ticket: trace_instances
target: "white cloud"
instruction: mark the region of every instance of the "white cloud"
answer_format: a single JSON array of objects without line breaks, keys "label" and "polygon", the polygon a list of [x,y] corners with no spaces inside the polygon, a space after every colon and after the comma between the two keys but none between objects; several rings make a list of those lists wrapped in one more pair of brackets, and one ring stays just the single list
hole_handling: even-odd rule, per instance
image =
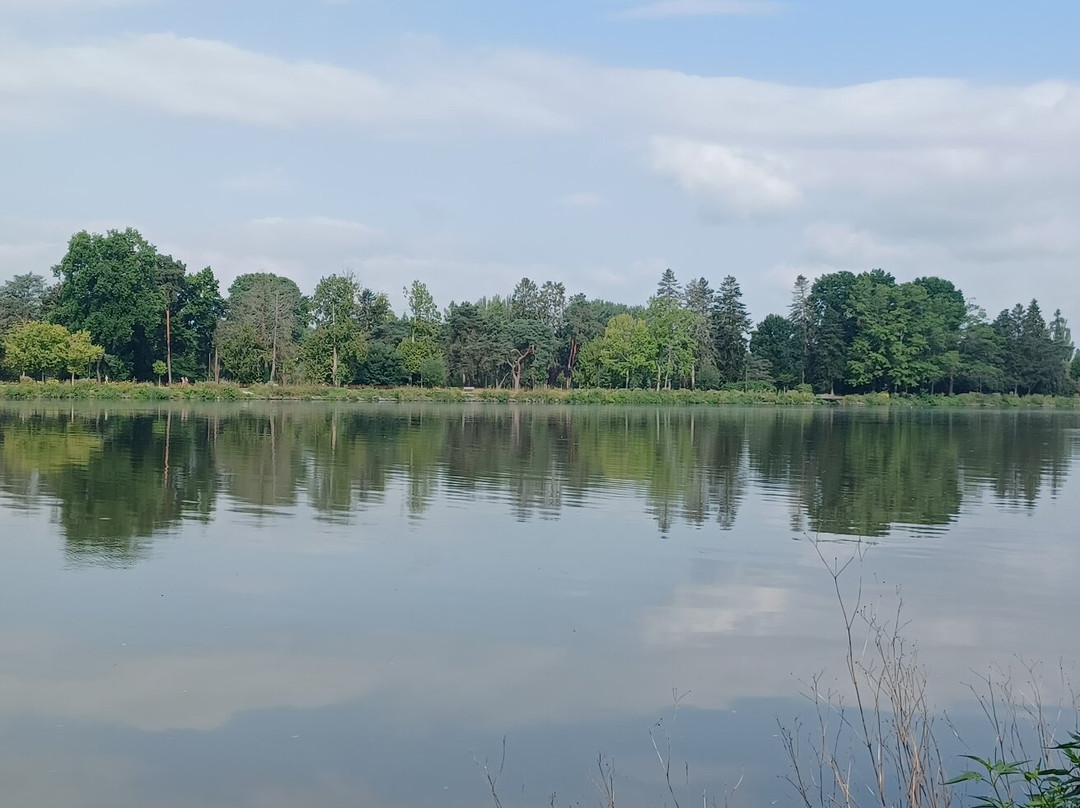
[{"label": "white cloud", "polygon": [[673,178],[687,191],[701,200],[705,210],[720,216],[766,213],[791,208],[799,202],[801,195],[799,188],[783,176],[784,169],[777,158],[764,154],[754,155],[718,144],[701,142],[680,138],[658,137],[652,143],[654,169]]},{"label": "white cloud", "polygon": [[[938,272],[975,287],[994,286],[1008,299],[1069,289],[1079,247],[1069,224],[1080,216],[1080,83],[1051,81],[1022,85],[988,85],[950,79],[901,79],[838,87],[806,87],[728,77],[695,76],[670,70],[610,68],[572,57],[509,49],[452,52],[427,38],[412,38],[396,51],[393,64],[363,69],[279,57],[212,40],[158,34],[126,37],[77,46],[47,47],[10,43],[0,53],[0,127],[61,119],[69,127],[113,105],[130,110],[261,127],[334,126],[425,143],[415,148],[434,149],[457,134],[533,143],[556,132],[563,154],[603,149],[627,176],[618,193],[648,193],[642,168],[670,181],[696,202],[707,221],[751,229],[764,217],[777,219],[791,229],[785,253],[760,259],[751,230],[743,231],[747,271],[765,272],[769,266],[884,266],[899,275]],[[334,249],[294,229],[287,237],[199,239],[194,245],[241,268],[264,262],[310,275],[340,269],[342,262],[411,261],[436,273],[451,265],[465,273],[451,286],[456,296],[481,294],[514,282],[497,272],[518,272],[515,264],[473,251],[450,251],[442,264],[419,233],[395,232],[393,246],[379,248],[357,231],[348,231],[356,246],[343,245],[342,229],[324,226]],[[232,192],[272,192],[281,177],[255,174],[224,181]],[[557,157],[528,169],[568,185],[579,181]],[[649,243],[638,220],[639,255],[670,252],[662,231]],[[601,201],[587,190],[563,196],[561,204],[582,207]],[[8,242],[2,264],[13,267],[29,238]],[[1066,304],[1080,307],[1080,293],[1066,292]],[[570,245],[565,273],[578,272]],[[348,219],[329,201],[325,212]],[[638,165],[626,165],[626,155],[641,155]],[[1046,286],[1029,288],[1032,277]]]},{"label": "white cloud", "polygon": [[9,120],[39,121],[42,117],[66,114],[74,103],[93,104],[107,102],[182,116],[216,119],[254,125],[281,126],[343,122],[389,130],[406,127],[420,133],[431,123],[477,122],[489,126],[537,129],[563,128],[567,123],[532,97],[531,91],[492,72],[473,73],[468,65],[445,69],[417,80],[394,83],[366,72],[308,61],[290,61],[213,40],[181,37],[170,34],[146,34],[83,46],[37,47],[11,47],[0,58],[0,100]]},{"label": "white cloud", "polygon": [[628,19],[656,19],[710,16],[742,16],[773,15],[780,11],[783,4],[769,0],[659,0],[659,1],[633,7],[622,12],[617,16]]}]

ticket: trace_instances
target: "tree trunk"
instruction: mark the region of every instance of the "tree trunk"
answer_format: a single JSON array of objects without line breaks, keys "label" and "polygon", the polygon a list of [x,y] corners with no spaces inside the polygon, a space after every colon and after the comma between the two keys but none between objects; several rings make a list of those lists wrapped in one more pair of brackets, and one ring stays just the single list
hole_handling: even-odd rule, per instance
[{"label": "tree trunk", "polygon": [[171,315],[170,308],[167,304],[166,309],[166,330],[167,374],[168,384],[171,386],[173,380],[172,371],[171,346]]},{"label": "tree trunk", "polygon": [[333,383],[335,387],[340,386],[338,373],[339,357],[337,346],[335,344],[333,348],[332,357],[332,373]]}]

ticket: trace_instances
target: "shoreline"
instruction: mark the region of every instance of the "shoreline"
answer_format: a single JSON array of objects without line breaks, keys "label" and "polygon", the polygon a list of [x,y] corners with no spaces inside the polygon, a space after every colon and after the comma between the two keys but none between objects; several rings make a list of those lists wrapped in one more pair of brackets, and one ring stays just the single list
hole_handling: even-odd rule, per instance
[{"label": "shoreline", "polygon": [[615,406],[705,406],[728,407],[752,406],[875,407],[931,407],[947,409],[1049,409],[1080,410],[1080,397],[966,393],[951,395],[892,395],[885,393],[855,394],[824,398],[804,391],[718,390],[713,391],[620,389],[528,389],[524,390],[402,387],[394,388],[260,385],[244,386],[228,383],[199,383],[184,385],[161,386],[151,383],[114,382],[104,383],[83,380],[73,384],[58,381],[36,382],[0,382],[0,401],[66,400],[73,401],[320,401],[346,403],[395,403],[399,402],[598,405]]}]

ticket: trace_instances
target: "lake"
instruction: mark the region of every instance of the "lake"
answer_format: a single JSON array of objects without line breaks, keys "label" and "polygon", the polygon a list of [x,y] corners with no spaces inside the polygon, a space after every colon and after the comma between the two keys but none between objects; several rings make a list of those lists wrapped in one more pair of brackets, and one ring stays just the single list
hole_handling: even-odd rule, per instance
[{"label": "lake", "polygon": [[599,761],[614,777],[620,806],[673,805],[657,753],[668,754],[681,805],[795,806],[778,726],[812,718],[813,706],[801,695],[814,675],[841,681],[846,640],[832,580],[821,559],[863,556],[842,578],[848,597],[859,588],[887,611],[902,597],[905,636],[918,643],[934,704],[963,728],[973,751],[989,752],[970,688],[995,665],[1026,677],[1025,665],[1044,666],[1048,699],[1079,657],[1080,415],[1074,413],[816,409],[723,410],[256,403],[160,407],[30,404],[0,408],[0,779],[7,804],[43,808],[365,806],[492,806],[486,775],[505,763],[496,788],[505,806],[596,805]]}]

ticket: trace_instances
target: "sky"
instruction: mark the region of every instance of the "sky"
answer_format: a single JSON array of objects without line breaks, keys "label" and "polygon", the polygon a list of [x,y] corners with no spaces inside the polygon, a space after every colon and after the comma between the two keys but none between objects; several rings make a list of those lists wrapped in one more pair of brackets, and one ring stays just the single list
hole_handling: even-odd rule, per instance
[{"label": "sky", "polygon": [[73,232],[132,226],[194,271],[210,264],[226,287],[241,272],[270,271],[290,276],[308,293],[324,275],[348,270],[402,307],[402,288],[416,277],[427,282],[439,304],[510,292],[519,278],[562,281],[570,292],[644,304],[667,266],[681,279],[737,277],[754,320],[785,309],[795,276],[883,267],[901,280],[935,274],[952,280],[991,313],[1036,296],[1045,310],[1080,317],[1075,267],[1080,254],[1080,101],[1080,2],[1066,0],[421,0],[0,0],[0,281],[27,271],[50,276]]}]

